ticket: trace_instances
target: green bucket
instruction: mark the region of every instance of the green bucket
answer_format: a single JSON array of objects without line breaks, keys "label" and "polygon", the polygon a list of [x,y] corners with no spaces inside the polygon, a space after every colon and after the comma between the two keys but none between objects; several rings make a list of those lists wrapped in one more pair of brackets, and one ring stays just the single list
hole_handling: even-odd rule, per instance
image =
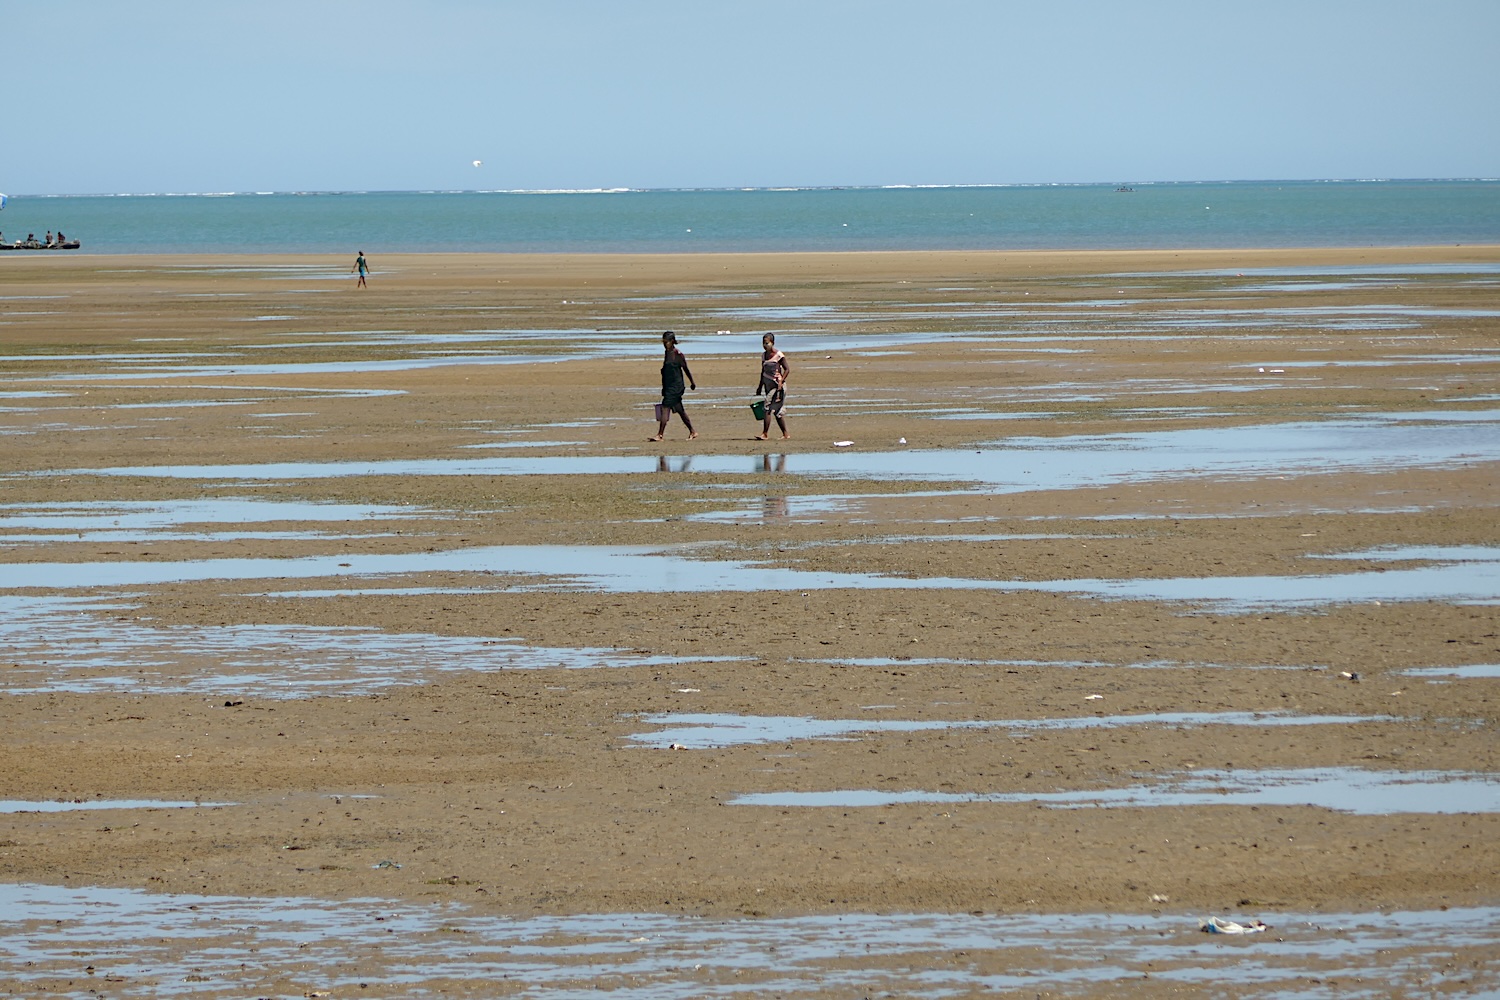
[{"label": "green bucket", "polygon": [[753,414],[756,419],[764,421],[766,414],[766,405],[764,399],[755,399],[750,405]]}]

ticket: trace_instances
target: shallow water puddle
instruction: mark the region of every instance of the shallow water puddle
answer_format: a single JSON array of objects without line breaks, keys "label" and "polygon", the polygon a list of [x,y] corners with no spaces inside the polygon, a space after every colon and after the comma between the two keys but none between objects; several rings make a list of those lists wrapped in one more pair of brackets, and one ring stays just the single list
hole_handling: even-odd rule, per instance
[{"label": "shallow water puddle", "polygon": [[465,671],[490,673],[529,669],[590,669],[741,661],[744,657],[677,657],[616,648],[573,648],[530,645],[523,639],[439,635],[419,632],[387,632],[376,628],[293,625],[169,626],[132,618],[127,605],[74,598],[0,596],[0,643],[5,646],[7,667],[1,691],[10,695],[48,692],[158,694],[191,693],[279,698],[355,695],[393,686],[425,683],[438,674]]},{"label": "shallow water puddle", "polygon": [[525,546],[517,545],[396,554],[358,554],[285,558],[238,558],[189,561],[127,561],[79,563],[13,563],[4,567],[0,590],[112,588],[211,580],[269,580],[394,578],[432,572],[476,574],[473,585],[461,587],[348,588],[278,592],[271,596],[318,597],[361,595],[565,590],[622,593],[752,592],[846,589],[967,589],[1088,595],[1115,600],[1148,600],[1212,608],[1223,613],[1326,606],[1341,603],[1426,600],[1479,604],[1500,602],[1500,548],[1463,547],[1437,561],[1415,556],[1420,566],[1327,575],[1023,581],[904,577],[789,569],[739,561],[693,557],[712,554],[703,547],[657,548],[642,546]]},{"label": "shallow water puddle", "polygon": [[[227,497],[207,499],[175,499],[155,501],[101,501],[55,504],[0,504],[0,532],[17,532],[0,538],[10,542],[105,541],[252,538],[326,538],[330,533],[316,530],[272,532],[247,531],[243,525],[283,522],[340,522],[358,527],[365,522],[436,518],[446,515],[429,509],[383,505],[275,501]],[[204,526],[202,531],[179,531],[187,525]],[[224,525],[233,526],[231,530],[209,530]],[[346,533],[337,533],[332,537],[345,537]]]},{"label": "shallow water puddle", "polygon": [[730,799],[727,804],[779,807],[865,807],[904,804],[1023,803],[1058,808],[1112,808],[1232,806],[1312,806],[1361,815],[1426,814],[1475,814],[1500,812],[1500,775],[1465,772],[1415,772],[1379,771],[1357,768],[1308,768],[1304,769],[1200,771],[1172,776],[1160,783],[1110,789],[1060,792],[971,793],[859,790],[816,792],[776,792],[743,794]]},{"label": "shallow water puddle", "polygon": [[1500,678],[1500,664],[1475,664],[1462,666],[1442,667],[1412,668],[1399,672],[1403,675],[1435,679],[1439,682],[1446,678],[1464,679],[1471,678]]},{"label": "shallow water puddle", "polygon": [[1253,913],[1272,924],[1272,932],[1245,938],[1203,935],[1194,914],[852,914],[782,918],[701,918],[645,913],[516,918],[483,913],[453,903],[411,904],[385,900],[262,899],[145,893],[138,890],[0,885],[0,973],[22,988],[75,997],[240,997],[264,993],[404,998],[491,982],[495,994],[575,998],[604,991],[672,1000],[725,996],[902,996],[924,1000],[994,991],[1030,996],[1045,992],[1136,990],[1147,976],[1165,990],[1215,991],[1232,979],[1237,998],[1382,998],[1410,990],[1468,996],[1500,987],[1500,971],[1491,960],[1497,908],[1354,914]]},{"label": "shallow water puddle", "polygon": [[[784,472],[822,478],[981,483],[998,493],[1069,489],[1125,482],[1306,475],[1336,472],[1446,468],[1500,460],[1500,409],[1435,411],[1417,414],[1375,414],[1325,421],[1094,435],[1006,438],[973,450],[861,450],[859,446],[785,455]],[[492,456],[443,459],[117,467],[38,473],[32,475],[86,475],[274,481],[315,479],[362,475],[618,475],[673,471],[654,455],[588,456]],[[762,456],[699,455],[687,458],[692,472],[717,474],[761,474]]]},{"label": "shallow water puddle", "polygon": [[1453,276],[1500,275],[1500,264],[1489,262],[1467,263],[1407,263],[1340,265],[1311,264],[1307,265],[1286,265],[1159,272],[1125,272],[1102,276],[1113,278],[1220,277],[1264,276],[1269,277],[1330,276],[1406,277],[1429,276]]},{"label": "shallow water puddle", "polygon": [[219,802],[152,800],[87,800],[41,801],[0,800],[0,814],[21,813],[48,813],[93,810],[144,809],[213,808],[231,806],[235,803]]},{"label": "shallow water puddle", "polygon": [[456,365],[480,365],[536,364],[548,361],[586,360],[585,354],[555,355],[517,354],[507,355],[478,355],[472,354],[390,359],[371,359],[323,362],[239,363],[229,362],[213,365],[146,364],[147,357],[122,359],[121,363],[131,365],[123,370],[82,373],[67,373],[34,377],[34,381],[96,382],[137,379],[147,375],[156,378],[218,378],[236,376],[268,376],[326,374],[351,374],[405,371]]},{"label": "shallow water puddle", "polygon": [[[1500,602],[1500,549],[1474,546],[1444,557],[1431,557],[1431,562],[1406,568],[1313,576],[1208,577],[1149,580],[1101,580],[1057,581],[1023,587],[1059,593],[1079,592],[1107,598],[1195,604],[1227,613],[1320,607],[1334,604],[1433,601],[1460,604],[1490,605]],[[1415,555],[1398,557],[1421,563],[1430,557]],[[1330,555],[1317,558],[1366,558],[1360,555]]]},{"label": "shallow water puddle", "polygon": [[560,440],[507,440],[464,445],[460,448],[482,450],[491,449],[559,448],[566,447],[581,448],[589,446],[591,442]]},{"label": "shallow water puddle", "polygon": [[[215,391],[233,395],[211,398],[196,398],[131,402],[118,402],[102,406],[83,402],[81,398],[90,393],[40,392],[27,394],[34,397],[62,397],[80,401],[64,404],[0,407],[0,413],[61,415],[83,413],[94,414],[101,410],[135,411],[201,409],[287,403],[321,399],[365,398],[404,395],[405,389],[346,389],[326,387],[302,388],[279,386],[255,386],[235,387],[204,385],[183,388],[193,391]],[[74,424],[52,424],[49,429],[83,431],[103,429]],[[158,392],[161,386],[114,386],[120,390],[144,389]],[[295,415],[317,416],[310,413]]]},{"label": "shallow water puddle", "polygon": [[1169,661],[1165,660],[1121,663],[1100,661],[1058,660],[991,660],[908,657],[865,657],[861,658],[788,658],[787,662],[819,664],[837,666],[888,668],[895,667],[958,665],[999,667],[1085,668],[1158,669],[1273,670],[1296,670],[1325,669],[1306,665],[1240,664],[1233,665],[1208,662]]},{"label": "shallow water puddle", "polygon": [[674,713],[641,716],[642,722],[667,728],[648,734],[633,734],[625,738],[652,748],[707,749],[807,740],[849,740],[867,733],[941,731],[962,729],[1003,730],[1019,738],[1034,732],[1153,725],[1186,728],[1218,725],[1267,727],[1341,725],[1396,721],[1393,716],[1339,716],[1244,712],[1206,712],[1202,713],[1145,713],[1132,715],[1090,716],[1043,719],[979,720],[919,720],[817,719],[809,717]]}]

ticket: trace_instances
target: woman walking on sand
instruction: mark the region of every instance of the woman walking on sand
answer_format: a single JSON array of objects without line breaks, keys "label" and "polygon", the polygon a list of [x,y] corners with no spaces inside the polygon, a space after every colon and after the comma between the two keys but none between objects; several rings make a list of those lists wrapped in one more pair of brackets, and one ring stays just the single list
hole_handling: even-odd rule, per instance
[{"label": "woman walking on sand", "polygon": [[784,413],[785,401],[785,385],[790,366],[784,354],[775,348],[773,334],[767,332],[762,338],[763,350],[759,383],[755,394],[766,396],[763,421],[763,430],[756,440],[768,440],[771,420],[775,419],[781,431],[783,440],[790,438]]},{"label": "woman walking on sand", "polygon": [[354,266],[350,271],[358,271],[358,276],[357,287],[362,288],[367,288],[366,278],[368,271],[368,266],[367,261],[361,249],[358,253]]},{"label": "woman walking on sand", "polygon": [[684,377],[691,389],[696,390],[696,383],[688,366],[687,359],[677,347],[677,339],[675,333],[668,331],[662,335],[664,350],[664,361],[661,369],[662,397],[658,419],[659,424],[656,435],[647,440],[662,441],[672,412],[677,413],[688,431],[688,440],[696,439],[697,435],[683,405]]}]

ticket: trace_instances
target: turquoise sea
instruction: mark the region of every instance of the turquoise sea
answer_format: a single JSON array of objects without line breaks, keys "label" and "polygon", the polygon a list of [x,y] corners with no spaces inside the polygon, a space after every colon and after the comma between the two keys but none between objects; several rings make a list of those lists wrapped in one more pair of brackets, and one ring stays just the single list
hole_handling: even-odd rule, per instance
[{"label": "turquoise sea", "polygon": [[467,192],[245,193],[204,195],[11,196],[0,217],[5,243],[52,231],[82,240],[84,253],[391,252],[623,252],[1193,248],[1500,244],[1500,180],[1149,183],[1130,186],[1088,185],[546,192]]}]

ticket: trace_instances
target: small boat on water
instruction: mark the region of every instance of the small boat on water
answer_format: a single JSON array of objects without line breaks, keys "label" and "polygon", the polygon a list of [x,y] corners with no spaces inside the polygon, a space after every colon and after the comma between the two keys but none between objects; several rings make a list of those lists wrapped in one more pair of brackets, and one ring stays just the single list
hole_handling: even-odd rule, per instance
[{"label": "small boat on water", "polygon": [[80,249],[82,243],[78,240],[70,240],[65,242],[49,244],[34,240],[29,241],[18,241],[14,244],[0,243],[0,251],[37,250],[73,250]]}]

